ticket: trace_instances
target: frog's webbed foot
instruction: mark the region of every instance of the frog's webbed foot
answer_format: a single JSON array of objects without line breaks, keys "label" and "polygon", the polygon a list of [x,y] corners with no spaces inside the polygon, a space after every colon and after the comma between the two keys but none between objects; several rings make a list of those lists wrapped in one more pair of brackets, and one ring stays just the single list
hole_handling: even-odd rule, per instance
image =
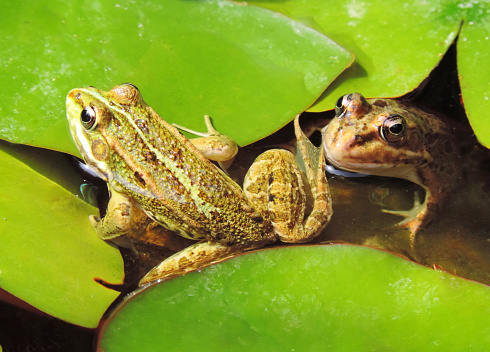
[{"label": "frog's webbed foot", "polygon": [[223,260],[237,254],[250,250],[264,246],[268,242],[260,242],[247,245],[235,245],[227,246],[214,242],[210,242],[206,241],[197,243],[188,247],[166,259],[161,263],[149,271],[139,282],[139,287],[158,280],[164,280],[173,277],[183,275],[191,271],[199,269],[203,267]]},{"label": "frog's webbed foot", "polygon": [[405,219],[395,225],[408,229],[411,233],[410,239],[412,245],[414,244],[416,235],[419,230],[431,220],[430,213],[428,207],[427,195],[423,203],[421,203],[420,198],[419,192],[415,192],[414,197],[414,204],[412,208],[408,210],[401,210],[399,211],[384,209],[381,210],[386,213],[404,217]]},{"label": "frog's webbed foot", "polygon": [[218,162],[221,167],[225,170],[230,167],[238,151],[238,147],[235,141],[227,136],[220,133],[214,128],[208,115],[204,115],[205,121],[208,131],[205,133],[195,131],[174,123],[173,126],[179,129],[200,137],[189,140],[199,151],[203,155],[210,160]]}]

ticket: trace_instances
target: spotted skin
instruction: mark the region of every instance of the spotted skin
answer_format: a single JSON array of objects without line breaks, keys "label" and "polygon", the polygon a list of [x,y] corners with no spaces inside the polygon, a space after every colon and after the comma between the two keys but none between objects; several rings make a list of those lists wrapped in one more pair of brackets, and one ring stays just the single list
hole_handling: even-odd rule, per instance
[{"label": "spotted skin", "polygon": [[361,94],[353,93],[340,98],[336,107],[336,117],[324,128],[323,143],[326,157],[331,164],[343,170],[382,176],[395,177],[408,180],[417,184],[426,190],[425,201],[421,204],[415,204],[414,209],[406,212],[389,212],[405,216],[400,225],[410,230],[413,242],[417,232],[431,221],[441,206],[452,193],[461,177],[460,156],[457,146],[454,127],[442,118],[395,99],[365,99]]},{"label": "spotted skin", "polygon": [[[305,194],[303,177],[291,152],[282,150],[272,150],[259,157],[246,176],[246,192],[209,160],[226,161],[219,151],[232,151],[231,159],[236,153],[232,140],[218,133],[207,118],[208,133],[194,144],[159,116],[144,101],[138,89],[132,84],[122,84],[107,92],[92,87],[72,89],[67,96],[67,115],[72,136],[88,167],[107,182],[110,196],[105,218],[90,217],[94,227],[101,239],[112,240],[125,235],[132,227],[134,207],[139,207],[151,218],[163,226],[191,239],[205,241],[179,253],[165,262],[149,274],[148,279],[156,279],[162,273],[179,272],[221,259],[225,256],[265,245],[279,239],[288,242],[306,242],[318,235],[330,220],[331,208],[329,188],[324,172],[323,155],[318,158],[323,162],[314,170],[307,170],[314,200],[313,212],[305,219]],[[302,144],[306,142],[296,118],[295,123],[296,133]],[[304,158],[309,159],[308,152],[302,152]],[[257,194],[261,192],[267,192],[265,198]],[[219,144],[226,139],[225,147]],[[271,166],[270,160],[278,162]],[[211,151],[203,150],[207,145]]]}]

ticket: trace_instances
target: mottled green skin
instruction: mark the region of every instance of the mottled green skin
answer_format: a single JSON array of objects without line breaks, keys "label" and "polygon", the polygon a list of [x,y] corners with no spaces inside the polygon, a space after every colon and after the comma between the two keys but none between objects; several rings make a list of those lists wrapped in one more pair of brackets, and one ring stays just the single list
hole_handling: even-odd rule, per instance
[{"label": "mottled green skin", "polygon": [[[164,226],[185,236],[194,239],[208,239],[225,245],[236,244],[244,244],[265,240],[274,236],[270,223],[262,219],[249,205],[240,187],[200,153],[180,132],[157,115],[154,110],[144,102],[138,90],[133,85],[120,85],[107,92],[90,87],[71,90],[67,98],[67,108],[72,134],[87,164],[96,170],[106,178],[110,191],[125,195],[144,210],[146,214]],[[97,121],[95,127],[88,131],[80,126],[80,114],[87,105],[95,111]]]}]

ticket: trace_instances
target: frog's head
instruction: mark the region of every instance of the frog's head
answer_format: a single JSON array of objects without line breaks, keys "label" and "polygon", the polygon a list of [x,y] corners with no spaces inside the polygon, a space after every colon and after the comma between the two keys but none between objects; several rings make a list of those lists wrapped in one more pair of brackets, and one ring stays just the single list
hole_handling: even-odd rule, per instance
[{"label": "frog's head", "polygon": [[325,127],[323,142],[326,157],[333,166],[350,171],[382,176],[388,176],[414,180],[416,169],[430,160],[424,144],[424,121],[414,113],[408,110],[406,106],[392,99],[365,99],[359,92],[345,95],[339,99],[336,105],[336,117]]},{"label": "frog's head", "polygon": [[[145,104],[138,89],[133,84],[123,84],[115,87],[111,90],[107,92],[93,87],[77,88],[70,91],[67,96],[66,101],[67,117],[72,137],[90,170],[100,177],[107,181],[111,176],[111,167],[109,163],[111,152],[111,138],[115,133],[109,130],[125,119],[118,118],[123,115],[127,115],[128,110],[141,108]],[[114,120],[119,120],[115,123],[110,123]]]}]

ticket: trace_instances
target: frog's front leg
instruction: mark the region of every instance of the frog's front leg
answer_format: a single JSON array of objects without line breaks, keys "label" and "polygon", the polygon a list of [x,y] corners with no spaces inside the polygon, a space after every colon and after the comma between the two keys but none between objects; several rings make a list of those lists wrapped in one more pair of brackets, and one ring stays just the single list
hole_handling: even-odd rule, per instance
[{"label": "frog's front leg", "polygon": [[113,240],[126,234],[130,230],[133,223],[133,204],[130,198],[123,194],[110,190],[110,197],[105,216],[101,219],[92,215],[89,218],[99,237],[105,240]]},{"label": "frog's front leg", "polygon": [[190,141],[198,150],[203,155],[210,160],[218,162],[222,168],[226,170],[232,163],[238,151],[238,147],[235,141],[227,136],[220,133],[214,128],[208,115],[204,116],[207,129],[207,133],[203,133],[191,130],[176,124],[172,125],[182,130],[201,137],[191,139]]},{"label": "frog's front leg", "polygon": [[420,196],[418,192],[415,192],[414,199],[414,204],[412,208],[408,210],[394,210],[382,209],[382,211],[386,213],[404,217],[405,219],[398,223],[397,225],[410,231],[410,241],[412,248],[415,244],[416,236],[420,229],[427,225],[434,217],[434,215],[438,212],[439,206],[439,199],[436,200],[435,197],[432,197],[429,189],[426,189],[426,195],[423,203],[420,202]]}]

